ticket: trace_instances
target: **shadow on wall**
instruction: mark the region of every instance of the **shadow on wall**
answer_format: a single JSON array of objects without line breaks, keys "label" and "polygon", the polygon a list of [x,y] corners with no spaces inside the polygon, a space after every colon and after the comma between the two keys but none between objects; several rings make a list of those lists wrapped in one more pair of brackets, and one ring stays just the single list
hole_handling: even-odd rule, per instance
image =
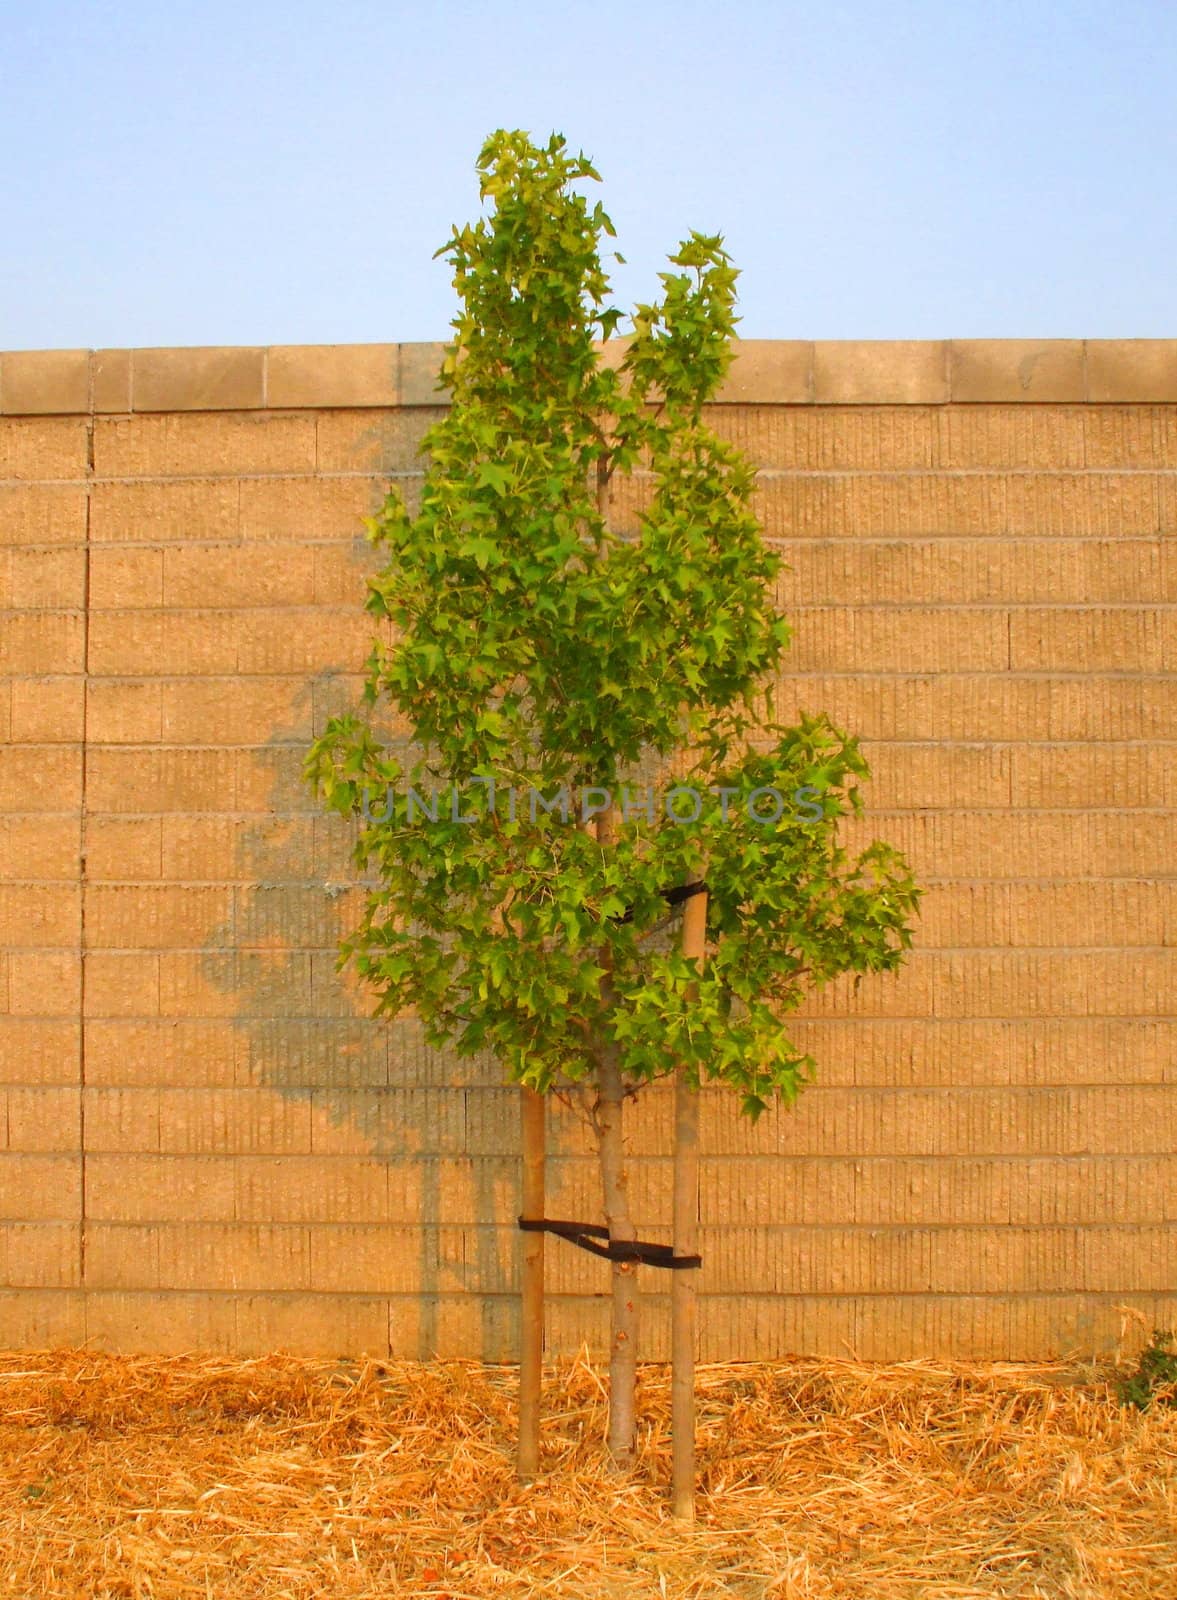
[{"label": "shadow on wall", "polygon": [[[300,771],[313,730],[351,701],[354,681],[328,670],[309,683],[289,725],[278,727],[253,754],[252,773],[238,784],[234,920],[214,928],[201,951],[204,980],[229,999],[229,1014],[238,1033],[237,1084],[263,1086],[310,1107],[310,1184],[306,1159],[290,1163],[291,1187],[279,1200],[284,1218],[310,1224],[313,1260],[318,1246],[336,1257],[315,1287],[399,1299],[404,1311],[390,1336],[399,1354],[415,1347],[419,1360],[478,1346],[484,1360],[516,1359],[519,1309],[513,1287],[517,1250],[518,1170],[514,1096],[493,1057],[465,1059],[429,1048],[415,1019],[373,1020],[372,993],[335,967],[339,940],[354,924],[361,904],[350,856],[354,829],[344,819],[321,812]],[[357,1254],[355,1224],[371,1223]],[[398,1247],[412,1241],[412,1259]]]}]

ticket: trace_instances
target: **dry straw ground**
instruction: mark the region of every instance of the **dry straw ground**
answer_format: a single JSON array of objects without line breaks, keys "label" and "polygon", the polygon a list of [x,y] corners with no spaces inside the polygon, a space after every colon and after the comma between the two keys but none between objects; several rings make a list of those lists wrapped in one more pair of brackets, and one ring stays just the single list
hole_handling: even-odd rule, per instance
[{"label": "dry straw ground", "polygon": [[668,1596],[860,1597],[864,1600],[1037,1597],[1041,1600],[1173,1600],[1177,1595],[1177,1412],[1155,1405],[1144,1414],[1117,1405],[1110,1368],[920,1363],[886,1367],[813,1360],[699,1370],[700,1518],[693,1532],[679,1529],[666,1514],[668,1373],[652,1366],[642,1373],[643,1446],[633,1480],[613,1481],[602,1471],[603,1382],[586,1359],[546,1374],[546,1477],[525,1489],[512,1476],[515,1372],[471,1363],[346,1365],[276,1356],[258,1360],[128,1358],[61,1352],[0,1357],[0,1594],[32,1597],[292,1597]]}]

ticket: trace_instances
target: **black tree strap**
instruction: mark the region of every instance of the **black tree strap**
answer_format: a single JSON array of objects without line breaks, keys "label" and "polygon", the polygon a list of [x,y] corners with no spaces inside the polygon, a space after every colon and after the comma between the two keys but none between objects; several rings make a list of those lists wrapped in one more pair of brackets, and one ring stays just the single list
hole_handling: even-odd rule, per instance
[{"label": "black tree strap", "polygon": [[[519,1217],[517,1226],[524,1231],[543,1231],[555,1234],[600,1257],[614,1261],[629,1260],[650,1266],[674,1269],[700,1267],[703,1263],[700,1255],[675,1256],[672,1245],[638,1241],[610,1240],[608,1229],[599,1225],[553,1220],[526,1219]],[[599,1239],[607,1241],[604,1245],[593,1242]]]},{"label": "black tree strap", "polygon": [[708,891],[708,884],[703,880],[696,880],[684,885],[661,891],[662,896],[669,905],[677,905],[697,895]]},{"label": "black tree strap", "polygon": [[[662,897],[670,907],[676,906],[697,895],[708,891],[708,884],[701,879],[689,883],[660,891]],[[631,907],[620,915],[609,919],[624,924],[632,921],[633,912]]]}]

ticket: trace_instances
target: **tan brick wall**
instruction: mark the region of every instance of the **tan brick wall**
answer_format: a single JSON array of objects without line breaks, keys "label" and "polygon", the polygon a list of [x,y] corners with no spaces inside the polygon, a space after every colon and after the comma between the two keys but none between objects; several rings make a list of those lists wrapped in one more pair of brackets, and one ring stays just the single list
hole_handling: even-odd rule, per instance
[{"label": "tan brick wall", "polygon": [[[317,814],[297,775],[311,733],[353,694],[368,646],[361,524],[391,475],[412,494],[420,435],[437,414],[437,346],[0,354],[0,1344],[514,1356],[518,1258],[516,1101],[491,1060],[466,1065],[425,1046],[413,1022],[372,1025],[361,993],[334,973],[334,944],[353,910],[343,825]],[[1015,1357],[1109,1348],[1126,1305],[1163,1325],[1177,1321],[1174,1277],[1177,858],[1177,342],[746,344],[712,419],[757,462],[764,529],[790,562],[778,599],[797,625],[783,705],[828,710],[864,734],[875,769],[868,826],[906,847],[929,890],[918,950],[901,977],[831,990],[797,1024],[822,1071],[795,1109],[746,1124],[729,1096],[705,1096],[701,1357],[765,1358],[790,1352]],[[552,1242],[549,1346],[603,1345],[602,1263]],[[666,1096],[649,1093],[632,1121],[633,1181],[644,1235],[668,1237],[670,1129]],[[596,1216],[595,1168],[579,1127],[552,1117],[551,1214]],[[650,1272],[646,1354],[667,1352],[666,1285]],[[632,516],[647,489],[639,482],[619,507]]]}]

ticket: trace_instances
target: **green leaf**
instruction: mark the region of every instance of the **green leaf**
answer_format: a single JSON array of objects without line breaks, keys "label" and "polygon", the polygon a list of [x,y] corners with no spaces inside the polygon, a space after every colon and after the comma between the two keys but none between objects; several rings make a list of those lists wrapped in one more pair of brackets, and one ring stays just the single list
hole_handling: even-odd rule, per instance
[{"label": "green leaf", "polygon": [[513,477],[509,470],[493,462],[484,461],[479,464],[478,481],[479,486],[490,486],[498,496],[505,495],[513,485]]}]

